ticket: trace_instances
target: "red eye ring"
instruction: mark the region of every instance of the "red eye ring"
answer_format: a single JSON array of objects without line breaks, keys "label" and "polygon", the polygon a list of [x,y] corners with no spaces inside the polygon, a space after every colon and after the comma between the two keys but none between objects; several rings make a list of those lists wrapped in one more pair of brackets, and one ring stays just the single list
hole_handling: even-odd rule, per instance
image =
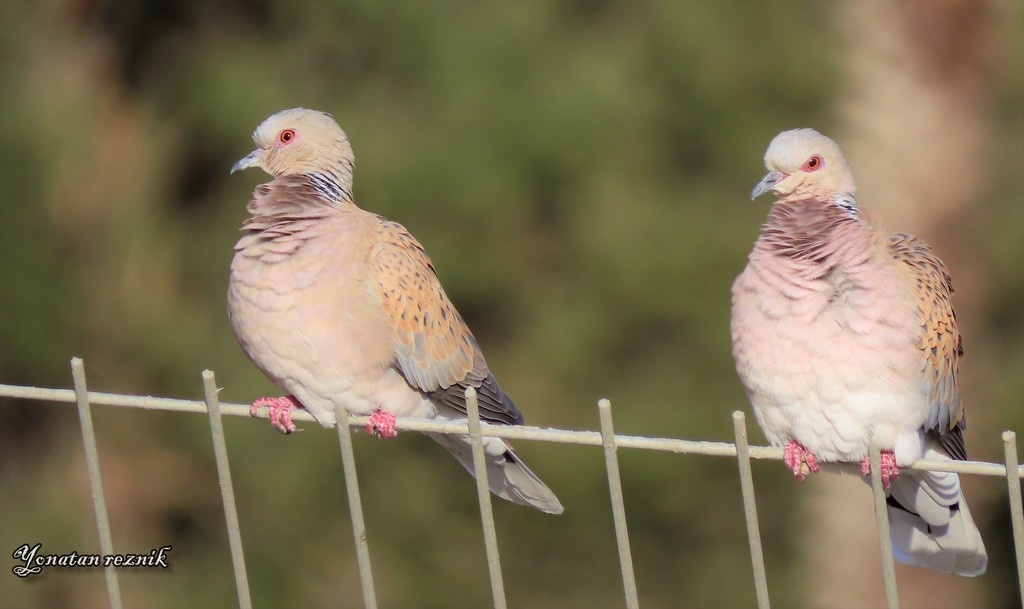
[{"label": "red eye ring", "polygon": [[286,145],[290,143],[296,139],[297,135],[295,130],[290,128],[281,131],[278,136],[277,141],[279,146]]},{"label": "red eye ring", "polygon": [[824,166],[824,159],[819,155],[814,155],[808,159],[801,168],[802,171],[807,172],[812,172],[817,170]]}]

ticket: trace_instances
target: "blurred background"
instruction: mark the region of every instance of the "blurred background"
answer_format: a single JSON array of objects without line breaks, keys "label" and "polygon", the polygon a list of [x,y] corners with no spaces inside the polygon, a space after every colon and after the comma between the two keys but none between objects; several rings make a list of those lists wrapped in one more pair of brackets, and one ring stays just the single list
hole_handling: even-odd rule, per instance
[{"label": "blurred background", "polygon": [[[749,202],[769,139],[783,129],[812,126],[840,141],[858,178],[860,202],[890,227],[925,237],[951,269],[967,356],[961,367],[971,458],[1001,462],[1000,430],[1024,431],[1024,9],[1014,0],[726,3],[538,0],[464,2],[272,0],[197,1],[45,0],[0,3],[0,190],[0,383],[70,388],[69,358],[84,357],[91,390],[202,399],[201,370],[215,369],[225,402],[244,402],[277,392],[246,359],[227,326],[225,296],[229,262],[257,172],[228,176],[232,163],[251,150],[251,130],[274,111],[299,105],[331,112],[348,133],[358,157],[354,194],[362,206],[405,224],[430,251],[445,287],[479,339],[498,378],[533,425],[597,429],[597,398],[611,398],[619,433],[731,441],[731,411],[748,407],[730,356],[730,290],[767,212],[768,201]],[[98,408],[93,408],[116,551],[139,552],[173,544],[170,570],[123,570],[119,576],[127,608],[230,607],[237,603],[206,416]],[[262,421],[231,418],[225,422],[254,603],[258,607],[360,607],[361,599],[335,433],[315,427],[287,438]],[[406,432],[390,443],[354,437],[375,575],[381,607],[475,609],[491,603],[474,484],[453,458],[428,439]],[[755,604],[735,461],[623,451],[620,458],[641,603],[645,607],[737,607]],[[509,606],[528,608],[617,607],[622,597],[601,449],[522,442],[518,451],[566,504],[559,518],[495,500]],[[770,589],[776,607],[869,607],[884,604],[868,486],[852,477],[819,476],[799,486],[778,462],[754,464]],[[70,405],[1,399],[0,404],[0,554],[40,541],[44,552],[99,552],[76,413]],[[1015,607],[1017,595],[1004,480],[973,477],[964,486],[991,555],[988,574],[971,580],[901,566],[898,572],[903,607]],[[15,579],[5,558],[0,598],[3,607],[103,607],[108,603],[101,570],[50,570],[32,580]]]}]

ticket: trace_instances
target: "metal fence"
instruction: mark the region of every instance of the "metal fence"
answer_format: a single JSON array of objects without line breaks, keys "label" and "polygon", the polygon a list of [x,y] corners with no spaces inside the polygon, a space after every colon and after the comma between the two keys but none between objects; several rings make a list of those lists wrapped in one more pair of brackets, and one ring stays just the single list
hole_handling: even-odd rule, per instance
[{"label": "metal fence", "polygon": [[[397,430],[466,434],[472,438],[476,482],[494,609],[507,607],[481,437],[486,436],[603,447],[626,607],[632,609],[639,607],[617,457],[620,448],[737,458],[758,609],[770,607],[751,468],[751,459],[782,460],[782,449],[748,445],[744,412],[733,412],[735,443],[619,435],[614,434],[610,401],[599,400],[601,431],[577,431],[521,426],[511,427],[480,422],[475,390],[467,390],[468,421],[443,423],[417,419],[397,419]],[[105,555],[114,554],[91,414],[91,405],[114,406],[180,412],[208,413],[240,609],[251,609],[252,605],[221,417],[225,415],[249,416],[248,405],[220,403],[213,371],[202,372],[205,402],[176,399],[93,392],[88,392],[83,362],[75,357],[71,363],[74,390],[0,385],[0,397],[5,397],[77,404],[101,549]],[[1024,517],[1020,483],[1024,468],[1018,461],[1015,432],[1003,432],[1005,464],[969,461],[919,461],[904,469],[927,470],[1006,478],[1021,601],[1024,607]],[[337,428],[365,609],[376,609],[377,603],[352,445],[350,427],[366,425],[367,417],[351,417],[341,405],[336,407],[337,421],[349,421]],[[887,606],[892,609],[899,606],[884,492],[879,475],[871,479]],[[115,566],[104,567],[111,608],[122,609],[120,590]],[[822,464],[822,471],[855,471],[857,464]],[[880,470],[880,449],[874,446],[870,456],[872,472]],[[300,410],[293,414],[293,420],[315,422],[310,414]]]}]

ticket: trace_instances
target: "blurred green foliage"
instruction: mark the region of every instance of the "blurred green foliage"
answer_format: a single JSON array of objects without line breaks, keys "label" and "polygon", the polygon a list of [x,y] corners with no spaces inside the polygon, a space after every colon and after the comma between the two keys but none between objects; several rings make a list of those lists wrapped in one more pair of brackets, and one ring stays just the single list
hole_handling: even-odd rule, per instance
[{"label": "blurred green foliage", "polygon": [[[275,391],[246,360],[227,325],[224,300],[229,261],[256,174],[228,175],[228,167],[251,148],[248,134],[267,114],[300,105],[331,112],[349,134],[357,154],[356,197],[362,206],[404,223],[426,245],[449,293],[474,330],[502,384],[533,424],[594,429],[598,397],[612,399],[619,433],[730,440],[730,412],[746,403],[732,366],[728,322],[731,286],[767,210],[746,200],[770,137],[786,127],[830,127],[837,86],[836,40],[827,3],[634,3],[603,0],[441,2],[270,0],[131,2],[49,1],[0,5],[0,92],[0,185],[5,201],[0,237],[0,383],[70,387],[69,357],[83,356],[93,390],[200,398],[200,370],[214,369],[227,401],[244,402]],[[141,552],[172,543],[171,570],[121,572],[128,607],[233,607],[234,587],[205,417],[96,408],[95,419],[116,549]],[[252,420],[227,420],[226,428],[254,599],[257,607],[359,607],[359,592],[335,436],[318,428],[287,438]],[[473,485],[457,463],[426,438],[405,434],[389,444],[355,438],[379,598],[383,607],[486,607],[490,599]],[[621,452],[623,478],[642,604],[651,607],[733,607],[753,605],[753,590],[735,466],[730,460]],[[497,501],[495,508],[511,607],[617,607],[622,594],[600,450],[524,443],[521,454],[561,498],[568,511],[558,519]],[[1024,273],[1022,269],[1022,61],[1011,53],[1004,61],[992,113],[1009,127],[995,141],[995,183],[973,227],[990,263],[981,335],[968,341],[991,366],[985,429],[1024,428],[1019,396],[1024,392]],[[45,551],[95,551],[97,542],[75,414],[65,406],[0,400],[0,551],[40,541]],[[793,502],[800,500],[782,467],[756,464],[762,526],[775,605],[800,606]],[[107,602],[99,571],[52,571],[32,582],[0,574],[0,599],[9,607],[95,607]],[[993,578],[1008,579],[1004,516],[978,517],[993,545]],[[995,442],[978,456],[999,459]]]}]

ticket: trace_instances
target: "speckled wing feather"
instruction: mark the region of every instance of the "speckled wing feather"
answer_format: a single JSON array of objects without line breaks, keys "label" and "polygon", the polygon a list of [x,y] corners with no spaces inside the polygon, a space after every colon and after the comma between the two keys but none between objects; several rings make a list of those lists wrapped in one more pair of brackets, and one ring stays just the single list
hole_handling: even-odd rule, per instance
[{"label": "speckled wing feather", "polygon": [[510,424],[522,424],[522,418],[511,399],[500,389],[488,368],[478,345],[469,329],[443,290],[433,265],[423,248],[409,232],[400,224],[381,218],[376,244],[370,254],[368,284],[378,299],[391,327],[396,359],[394,365],[412,386],[428,394],[436,400],[465,413],[464,390],[471,385],[477,389],[482,417],[486,420]]},{"label": "speckled wing feather", "polygon": [[916,302],[920,323],[919,346],[925,359],[923,371],[930,381],[929,401],[932,409],[925,425],[927,429],[935,433],[943,447],[956,459],[966,460],[962,436],[966,423],[960,400],[958,380],[958,360],[963,355],[962,342],[952,302],[952,281],[944,265],[927,244],[912,235],[894,234],[889,237],[888,249],[896,263],[906,269],[914,281]]}]

